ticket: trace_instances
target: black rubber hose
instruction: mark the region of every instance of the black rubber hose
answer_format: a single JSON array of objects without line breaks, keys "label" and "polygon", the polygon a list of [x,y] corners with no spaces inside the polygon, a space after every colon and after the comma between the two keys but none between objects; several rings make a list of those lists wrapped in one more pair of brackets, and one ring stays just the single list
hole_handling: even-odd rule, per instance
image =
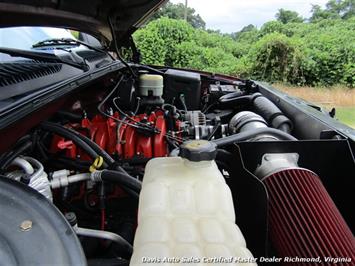
[{"label": "black rubber hose", "polygon": [[41,124],[41,128],[52,132],[72,140],[73,141],[78,145],[85,151],[94,159],[98,157],[99,156],[103,157],[104,161],[106,162],[106,166],[115,163],[115,161],[110,155],[94,142],[88,138],[76,131],[51,122],[42,122]]},{"label": "black rubber hose", "polygon": [[64,127],[48,122],[41,122],[40,127],[44,130],[54,133],[71,140],[82,149],[93,159],[97,158],[99,155],[92,149],[90,145],[87,144],[83,139],[78,136],[79,133],[76,134]]},{"label": "black rubber hose", "polygon": [[244,141],[251,139],[260,135],[266,135],[275,137],[280,140],[285,140],[296,141],[297,139],[289,134],[274,128],[259,128],[254,130],[242,132],[237,134],[214,140],[211,140],[218,146],[216,147],[221,147],[229,145],[237,142]]},{"label": "black rubber hose", "polygon": [[12,161],[20,155],[24,153],[25,151],[29,150],[32,146],[32,141],[27,140],[23,145],[19,146],[13,150],[12,150],[10,154],[5,157],[2,162],[1,165],[0,169],[3,170],[5,170]]},{"label": "black rubber hose", "polygon": [[26,135],[24,136],[17,140],[17,141],[12,149],[8,152],[1,154],[0,159],[0,165],[2,165],[2,163],[6,158],[12,154],[14,150],[15,150],[25,142],[29,141],[30,139],[31,141],[31,137],[30,135]]},{"label": "black rubber hose", "polygon": [[60,158],[52,158],[47,162],[52,166],[58,166],[66,168],[73,170],[79,170],[84,172],[88,170],[91,164],[90,162],[86,161],[80,161],[75,159],[63,157],[58,157]]},{"label": "black rubber hose", "polygon": [[32,140],[32,139],[31,135],[27,134],[29,135],[25,135],[19,139],[17,141],[15,145],[15,148],[21,145],[25,142],[30,141],[28,140]]},{"label": "black rubber hose", "polygon": [[255,112],[262,116],[271,126],[275,128],[283,131],[287,133],[292,132],[293,124],[290,119],[286,117],[278,107],[271,101],[260,93],[255,93],[251,95],[245,95],[245,92],[236,92],[234,93],[227,94],[219,98],[218,102],[220,106],[227,107],[231,108],[240,105],[246,105],[252,103],[255,109]]},{"label": "black rubber hose", "polygon": [[59,118],[66,119],[70,121],[79,122],[83,119],[83,116],[79,114],[74,113],[66,111],[61,110],[56,113],[56,114]]},{"label": "black rubber hose", "polygon": [[292,129],[293,125],[290,119],[288,119],[276,105],[266,97],[259,93],[255,93],[254,95],[253,93],[253,103],[256,113],[260,114],[271,126],[275,128],[283,131],[287,133],[290,133]]},{"label": "black rubber hose", "polygon": [[141,189],[141,182],[133,177],[125,173],[120,171],[104,170],[101,173],[101,179],[104,181],[114,183],[121,185],[138,194],[140,193]]},{"label": "black rubber hose", "polygon": [[221,96],[218,100],[218,102],[223,105],[235,106],[237,104],[248,104],[252,100],[252,96],[250,95],[246,95],[246,92],[242,91],[236,91],[238,92],[234,92]]}]

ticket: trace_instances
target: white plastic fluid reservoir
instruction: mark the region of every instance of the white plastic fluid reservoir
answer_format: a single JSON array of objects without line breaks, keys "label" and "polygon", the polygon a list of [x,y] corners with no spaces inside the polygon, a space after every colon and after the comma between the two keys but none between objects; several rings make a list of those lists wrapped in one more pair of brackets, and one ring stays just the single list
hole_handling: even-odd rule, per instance
[{"label": "white plastic fluid reservoir", "polygon": [[139,201],[138,224],[134,241],[134,250],[130,265],[172,265],[181,264],[208,265],[219,265],[223,264],[234,265],[256,265],[252,255],[246,247],[246,242],[239,228],[235,223],[235,214],[231,192],[215,162],[216,150],[215,144],[207,141],[200,140],[187,142],[180,146],[180,157],[156,158],[149,161],[146,167]]},{"label": "white plastic fluid reservoir", "polygon": [[163,94],[163,78],[161,75],[147,74],[143,74],[139,76],[139,83],[140,95],[143,96],[148,96],[161,97]]}]

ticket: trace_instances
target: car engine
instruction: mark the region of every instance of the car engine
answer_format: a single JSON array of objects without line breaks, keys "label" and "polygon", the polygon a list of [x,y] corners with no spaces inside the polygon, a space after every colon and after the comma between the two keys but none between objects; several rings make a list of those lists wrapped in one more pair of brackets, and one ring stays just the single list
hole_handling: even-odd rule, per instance
[{"label": "car engine", "polygon": [[[35,193],[47,205],[59,210],[57,215],[64,221],[55,228],[74,231],[79,240],[67,239],[75,247],[66,252],[75,259],[81,256],[86,260],[64,259],[60,263],[100,265],[137,265],[161,263],[168,265],[175,263],[217,264],[222,263],[254,265],[266,263],[270,257],[289,258],[308,258],[316,261],[280,261],[284,265],[293,262],[297,264],[324,262],[325,258],[348,258],[355,261],[352,212],[339,188],[350,182],[345,179],[333,180],[340,173],[354,173],[354,166],[350,148],[345,139],[335,131],[323,130],[317,139],[311,137],[313,125],[278,99],[270,96],[254,82],[173,69],[155,69],[148,67],[139,67],[136,78],[124,72],[115,73],[60,100],[57,108],[40,110],[48,117],[32,123],[28,130],[0,156],[1,173],[9,182],[21,184],[24,198],[28,193]],[[46,218],[44,212],[31,218],[20,231],[29,231]],[[43,116],[38,113],[28,120]],[[30,194],[28,204],[35,198]],[[341,265],[352,265],[348,260]],[[56,244],[48,240],[47,246]],[[42,261],[51,260],[44,255]]]}]

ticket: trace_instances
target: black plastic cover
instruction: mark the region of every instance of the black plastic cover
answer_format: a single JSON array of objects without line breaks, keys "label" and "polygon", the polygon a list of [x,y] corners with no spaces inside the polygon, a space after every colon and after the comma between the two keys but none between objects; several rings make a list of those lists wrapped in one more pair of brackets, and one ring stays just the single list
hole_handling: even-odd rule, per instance
[{"label": "black plastic cover", "polygon": [[181,157],[193,162],[208,161],[214,160],[216,158],[217,150],[217,146],[215,143],[207,141],[208,140],[193,140],[185,142],[180,146],[180,155]]},{"label": "black plastic cover", "polygon": [[0,255],[1,265],[83,265],[87,265],[83,251],[79,241],[75,233],[72,228],[58,209],[41,194],[29,187],[23,184],[9,179],[5,177],[0,176],[0,211],[1,215],[0,230]]},{"label": "black plastic cover", "polygon": [[185,71],[170,69],[165,72],[164,89],[164,93],[163,97],[166,103],[173,103],[174,99],[175,99],[174,105],[183,110],[183,106],[180,102],[180,95],[184,95],[186,106],[188,110],[200,110],[201,86],[201,78],[200,74]]}]

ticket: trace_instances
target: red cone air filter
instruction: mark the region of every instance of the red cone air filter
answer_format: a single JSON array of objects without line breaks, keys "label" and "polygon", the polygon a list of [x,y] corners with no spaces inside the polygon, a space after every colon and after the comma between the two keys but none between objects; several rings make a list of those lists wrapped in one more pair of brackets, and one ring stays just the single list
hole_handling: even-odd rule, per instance
[{"label": "red cone air filter", "polygon": [[[317,175],[307,170],[301,169],[291,169],[278,172],[263,179],[268,191],[270,199],[269,221],[270,223],[270,234],[271,240],[279,256],[284,257],[297,258],[315,258],[319,257],[324,264],[333,265],[334,261],[324,261],[326,257],[337,258],[351,258],[351,261],[347,260],[342,262],[338,261],[337,265],[355,265],[355,243],[353,235],[334,203],[325,189]],[[310,265],[310,262],[304,262],[296,261],[298,265]]]}]

